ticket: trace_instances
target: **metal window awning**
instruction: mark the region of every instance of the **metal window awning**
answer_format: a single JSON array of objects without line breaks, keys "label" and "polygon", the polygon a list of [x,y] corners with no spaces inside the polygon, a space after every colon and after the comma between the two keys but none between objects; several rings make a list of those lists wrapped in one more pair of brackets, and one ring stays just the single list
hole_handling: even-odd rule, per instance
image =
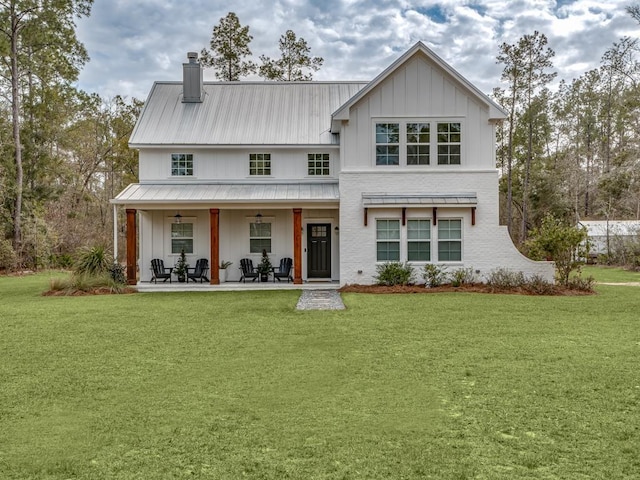
[{"label": "metal window awning", "polygon": [[328,183],[313,183],[231,184],[131,184],[113,199],[110,203],[118,205],[147,205],[188,204],[193,205],[217,203],[235,204],[268,202],[275,203],[305,202],[314,203],[339,203],[339,190],[337,182]]},{"label": "metal window awning", "polygon": [[475,207],[477,204],[477,193],[435,193],[431,194],[417,193],[363,193],[362,196],[364,207],[378,207],[382,208],[401,207]]}]

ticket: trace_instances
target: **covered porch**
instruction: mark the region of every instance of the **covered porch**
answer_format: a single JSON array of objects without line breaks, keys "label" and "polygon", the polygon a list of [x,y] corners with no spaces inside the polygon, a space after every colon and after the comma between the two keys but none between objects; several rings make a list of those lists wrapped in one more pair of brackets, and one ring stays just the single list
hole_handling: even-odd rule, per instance
[{"label": "covered porch", "polygon": [[[128,283],[145,287],[152,280],[151,259],[161,259],[167,268],[173,268],[183,250],[188,264],[193,267],[198,259],[207,259],[209,267],[207,279],[209,285],[238,284],[241,278],[240,259],[249,258],[257,266],[264,250],[276,268],[282,258],[293,258],[292,285],[300,286],[307,282],[339,283],[339,205],[337,183],[291,184],[188,184],[178,185],[132,184],[113,200],[114,210],[123,206],[126,210],[126,267]],[[178,278],[173,277],[162,285],[172,289]],[[222,262],[233,262],[226,271],[219,268]],[[288,282],[276,281],[278,288]],[[252,285],[257,288],[270,288],[266,286]],[[117,230],[117,224],[114,229],[114,242]]]}]

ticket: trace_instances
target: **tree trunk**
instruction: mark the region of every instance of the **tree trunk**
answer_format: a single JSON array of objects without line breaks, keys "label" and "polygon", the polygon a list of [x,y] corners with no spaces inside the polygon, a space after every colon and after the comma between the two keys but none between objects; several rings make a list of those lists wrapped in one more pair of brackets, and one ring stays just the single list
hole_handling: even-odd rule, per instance
[{"label": "tree trunk", "polygon": [[12,117],[13,137],[15,152],[16,176],[16,196],[14,206],[13,219],[14,223],[13,240],[13,248],[21,259],[21,242],[22,238],[21,217],[22,213],[23,179],[22,148],[20,136],[20,107],[19,84],[18,55],[18,44],[19,20],[16,14],[14,5],[12,3],[11,8],[11,73]]}]

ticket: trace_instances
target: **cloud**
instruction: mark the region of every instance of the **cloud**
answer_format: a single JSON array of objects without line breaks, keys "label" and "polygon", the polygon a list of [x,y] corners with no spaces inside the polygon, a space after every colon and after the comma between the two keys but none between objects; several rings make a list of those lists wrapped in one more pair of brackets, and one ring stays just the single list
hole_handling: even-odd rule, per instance
[{"label": "cloud", "polygon": [[[596,1],[592,0],[517,0],[506,2],[502,0],[280,0],[227,3],[220,0],[113,0],[109,2],[94,2],[92,16],[78,20],[78,36],[87,48],[92,60],[81,73],[79,87],[108,98],[117,94],[145,98],[154,80],[181,80],[181,63],[186,61],[186,51],[198,51],[208,46],[213,26],[232,9],[244,25],[248,25],[253,38],[250,47],[257,62],[260,54],[275,57],[279,55],[278,40],[289,28],[306,40],[313,55],[324,57],[324,65],[313,77],[319,80],[371,80],[418,40],[423,41],[464,76],[486,93],[499,86],[502,67],[495,60],[501,43],[515,44],[520,37],[538,30],[549,38],[548,46],[556,52],[554,62],[559,78],[569,80],[597,66],[604,52],[625,35],[637,35],[638,25],[626,12],[627,0]],[[214,80],[213,71],[206,70],[205,79]]]}]

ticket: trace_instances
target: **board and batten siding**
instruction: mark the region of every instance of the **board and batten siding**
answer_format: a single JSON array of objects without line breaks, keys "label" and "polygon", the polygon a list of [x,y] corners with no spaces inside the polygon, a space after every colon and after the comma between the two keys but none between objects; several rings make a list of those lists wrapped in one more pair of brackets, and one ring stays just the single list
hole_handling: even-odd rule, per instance
[{"label": "board and batten siding", "polygon": [[[375,145],[374,132],[376,120],[395,119],[423,119],[460,121],[462,125],[462,148],[463,154],[462,165],[454,167],[458,169],[482,169],[495,168],[494,160],[495,144],[495,126],[488,121],[489,112],[487,107],[479,103],[476,97],[438,67],[429,63],[422,57],[416,56],[405,65],[397,70],[375,89],[356,103],[350,110],[349,120],[342,128],[342,169],[347,170],[375,168]],[[439,166],[432,161],[430,168],[451,168],[448,166]]]},{"label": "board and batten siding", "polygon": [[[238,181],[257,180],[308,180],[337,179],[339,171],[339,151],[337,146],[298,148],[283,148],[256,147],[237,149],[191,149],[177,146],[164,149],[141,149],[139,157],[139,177],[141,182],[160,182],[188,180],[201,181],[234,180]],[[194,157],[194,177],[171,177],[171,153],[191,153]],[[308,153],[330,153],[330,176],[308,176]],[[269,153],[271,157],[271,176],[249,176],[249,153]]]}]

